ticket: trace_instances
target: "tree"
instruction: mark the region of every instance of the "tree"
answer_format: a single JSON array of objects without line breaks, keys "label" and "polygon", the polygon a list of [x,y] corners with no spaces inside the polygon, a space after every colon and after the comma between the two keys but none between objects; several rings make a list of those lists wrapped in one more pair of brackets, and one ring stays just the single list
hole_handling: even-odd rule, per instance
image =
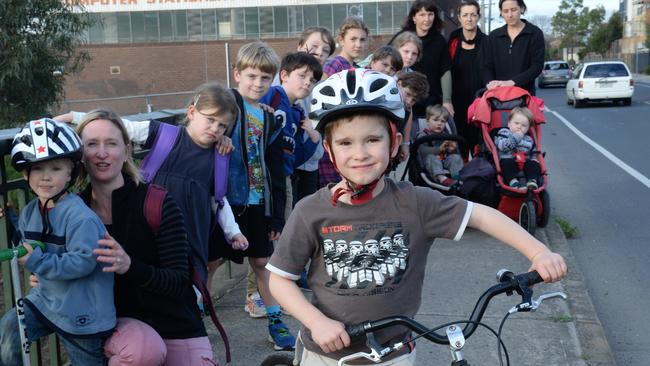
[{"label": "tree", "polygon": [[562,41],[562,46],[569,48],[571,55],[575,54],[573,50],[577,47],[583,47],[586,45],[587,35],[604,20],[605,9],[601,6],[591,10],[583,5],[583,0],[562,0],[558,11],[553,17],[551,22],[554,30],[559,36]]},{"label": "tree", "polygon": [[90,24],[89,18],[82,12],[74,12],[70,3],[59,0],[1,0],[0,5],[0,127],[5,128],[19,125],[29,120],[42,116],[47,113],[50,107],[60,102],[63,95],[64,76],[79,72],[89,59],[88,53],[78,48],[81,43],[81,37]]},{"label": "tree", "polygon": [[551,35],[553,30],[552,22],[550,17],[545,15],[534,15],[528,18],[529,21],[534,24],[542,30],[545,35]]},{"label": "tree", "polygon": [[622,38],[623,24],[621,15],[617,12],[611,16],[607,23],[603,23],[594,30],[587,42],[587,47],[590,53],[591,52],[597,53],[603,56],[609,51],[612,42],[618,39]]},{"label": "tree", "polygon": [[646,34],[645,47],[649,49],[650,49],[650,21],[646,21],[645,26]]}]

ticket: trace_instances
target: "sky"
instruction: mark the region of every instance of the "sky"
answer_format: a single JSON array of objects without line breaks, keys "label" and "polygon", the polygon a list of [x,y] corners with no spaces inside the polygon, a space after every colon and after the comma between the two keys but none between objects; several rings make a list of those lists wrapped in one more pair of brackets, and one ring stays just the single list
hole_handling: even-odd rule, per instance
[{"label": "sky", "polygon": [[[561,3],[561,0],[525,0],[528,9],[525,18],[538,15],[548,16],[550,18],[557,12]],[[619,0],[584,0],[583,5],[591,9],[601,5],[606,9],[606,19],[608,19],[611,14],[619,9]],[[504,24],[499,17],[498,8],[498,0],[492,0],[493,7],[492,10],[492,16],[494,20],[493,27]],[[483,0],[486,5],[489,0]],[[485,12],[486,17],[487,19],[487,12]]]}]

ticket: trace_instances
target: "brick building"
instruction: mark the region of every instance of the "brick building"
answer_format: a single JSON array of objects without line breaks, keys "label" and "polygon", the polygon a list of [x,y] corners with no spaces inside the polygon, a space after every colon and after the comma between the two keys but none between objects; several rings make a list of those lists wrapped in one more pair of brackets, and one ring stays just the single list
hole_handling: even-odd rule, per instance
[{"label": "brick building", "polygon": [[[192,90],[203,82],[217,80],[227,83],[229,76],[229,65],[234,62],[238,49],[242,44],[258,39],[265,41],[281,55],[295,49],[298,35],[308,26],[319,25],[334,30],[346,16],[361,16],[370,30],[369,52],[385,43],[398,31],[408,12],[411,2],[400,0],[351,3],[340,0],[283,0],[279,1],[261,0],[250,1],[242,0],[78,0],[97,22],[86,34],[88,44],[84,47],[93,57],[81,73],[68,78],[65,87],[65,102],[61,105],[62,110],[86,110],[100,106],[110,107],[124,114],[130,114],[166,108],[178,108],[184,106]],[[438,1],[448,28],[455,27],[453,20],[458,0]]]}]

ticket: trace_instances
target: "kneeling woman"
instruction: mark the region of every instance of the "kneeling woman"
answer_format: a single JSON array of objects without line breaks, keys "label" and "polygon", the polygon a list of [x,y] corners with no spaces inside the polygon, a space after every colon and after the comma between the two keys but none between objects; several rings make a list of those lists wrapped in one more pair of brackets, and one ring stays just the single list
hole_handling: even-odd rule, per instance
[{"label": "kneeling woman", "polygon": [[191,283],[189,263],[189,246],[184,229],[183,215],[171,196],[165,192],[158,230],[152,228],[145,215],[145,198],[150,187],[143,183],[131,157],[131,147],[128,134],[119,116],[111,111],[97,110],[87,113],[77,129],[84,146],[82,179],[88,176],[89,182],[81,195],[88,206],[101,218],[110,235],[100,241],[100,245],[107,248],[95,250],[99,261],[108,264],[104,270],[115,272],[115,303],[118,319],[118,326],[112,337],[107,340],[105,350],[109,359],[109,365],[170,365],[191,366],[214,365],[213,354]]}]

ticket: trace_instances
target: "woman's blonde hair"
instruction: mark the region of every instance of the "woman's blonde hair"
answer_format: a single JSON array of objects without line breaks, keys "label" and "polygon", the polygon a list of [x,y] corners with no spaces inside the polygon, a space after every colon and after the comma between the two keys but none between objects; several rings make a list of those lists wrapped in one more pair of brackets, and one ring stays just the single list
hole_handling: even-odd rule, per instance
[{"label": "woman's blonde hair", "polygon": [[[126,148],[126,160],[123,165],[121,170],[123,174],[130,178],[136,185],[144,181],[143,180],[138,168],[135,163],[132,156],[132,147],[127,130],[120,116],[111,110],[107,109],[95,109],[85,115],[77,127],[77,133],[81,138],[83,131],[89,123],[98,120],[109,120],[120,132],[121,136]],[[82,163],[82,168],[78,177],[76,185],[80,188],[85,182],[88,174]]]},{"label": "woman's blonde hair", "polygon": [[423,46],[422,41],[414,32],[404,31],[398,35],[393,39],[392,44],[395,48],[399,50],[403,46],[408,43],[414,43],[418,50],[418,54],[416,62],[421,60],[423,51]]}]

